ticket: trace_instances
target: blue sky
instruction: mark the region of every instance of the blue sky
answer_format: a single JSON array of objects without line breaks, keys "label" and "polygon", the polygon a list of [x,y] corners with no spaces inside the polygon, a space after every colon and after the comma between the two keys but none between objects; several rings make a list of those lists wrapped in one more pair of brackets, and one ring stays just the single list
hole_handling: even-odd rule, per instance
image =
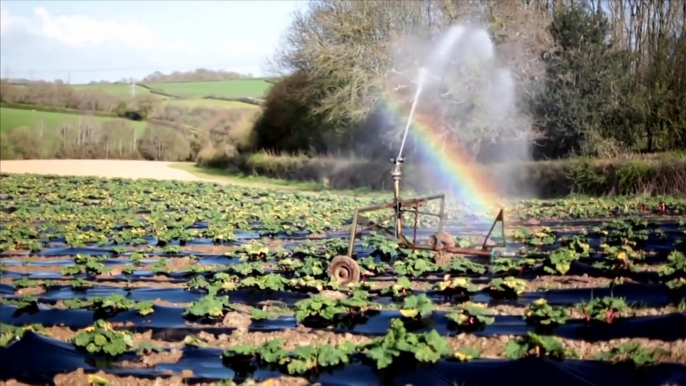
[{"label": "blue sky", "polygon": [[176,70],[185,71],[197,68],[222,69],[264,76],[268,70],[265,60],[273,55],[290,23],[293,12],[307,6],[307,0],[291,1],[280,0],[264,1],[231,0],[219,1],[39,1],[2,0],[0,4],[0,69],[3,77],[52,80],[69,78],[71,83],[83,83],[94,80],[117,80],[130,77],[138,79],[157,70],[166,73]]}]

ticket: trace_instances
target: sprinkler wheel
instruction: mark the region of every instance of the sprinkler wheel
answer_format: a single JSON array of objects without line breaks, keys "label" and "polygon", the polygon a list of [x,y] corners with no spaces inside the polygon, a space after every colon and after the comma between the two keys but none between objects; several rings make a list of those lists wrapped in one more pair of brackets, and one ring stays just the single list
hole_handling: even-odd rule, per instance
[{"label": "sprinkler wheel", "polygon": [[447,233],[443,231],[441,232],[433,235],[428,238],[428,244],[433,247],[437,245],[437,240],[441,239],[440,240],[443,246],[450,247],[454,247],[455,245],[455,241],[453,237]]},{"label": "sprinkler wheel", "polygon": [[[446,232],[442,231],[433,235],[429,237],[427,243],[432,247],[436,247],[437,241],[439,238],[443,246],[448,247],[454,247],[455,243],[454,238]],[[449,265],[454,255],[443,250],[441,251],[433,251],[433,257],[434,261],[437,265],[442,266]]]},{"label": "sprinkler wheel", "polygon": [[350,257],[345,255],[337,256],[331,261],[327,270],[328,275],[337,280],[341,284],[345,285],[359,282],[360,278],[360,268],[356,261]]},{"label": "sprinkler wheel", "polygon": [[435,264],[436,264],[440,267],[444,267],[450,264],[454,256],[452,253],[449,253],[445,251],[436,251],[432,253],[432,255],[433,259]]}]

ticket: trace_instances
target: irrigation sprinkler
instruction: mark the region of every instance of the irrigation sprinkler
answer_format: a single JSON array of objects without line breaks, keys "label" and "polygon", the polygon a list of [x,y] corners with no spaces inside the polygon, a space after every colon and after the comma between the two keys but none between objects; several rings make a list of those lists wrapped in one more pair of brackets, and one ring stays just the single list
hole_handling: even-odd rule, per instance
[{"label": "irrigation sprinkler", "polygon": [[[354,242],[364,231],[375,229],[397,242],[400,248],[406,249],[435,251],[434,258],[437,263],[443,264],[451,254],[488,257],[490,262],[504,253],[506,245],[505,238],[504,212],[501,208],[485,238],[481,247],[466,248],[455,246],[454,238],[443,230],[445,219],[445,194],[440,194],[410,199],[402,199],[401,192],[402,166],[404,162],[402,154],[407,135],[418,98],[422,88],[423,72],[415,96],[397,158],[391,159],[393,166],[390,174],[393,184],[393,200],[386,203],[356,209],[353,217],[347,254],[334,257],[327,271],[328,275],[342,284],[354,283],[360,281],[360,268],[353,256]],[[420,215],[425,215],[438,217],[438,228],[436,233],[429,237],[426,243],[417,243],[417,233],[418,219]],[[382,223],[394,218],[395,229],[390,229],[367,219],[363,214],[393,208],[393,214],[383,219]],[[412,224],[412,240],[408,239],[404,232],[403,213],[414,213],[414,220]],[[502,243],[487,245],[490,237],[498,222],[501,223],[502,237]],[[437,214],[421,209],[433,201],[439,201],[439,210]]]},{"label": "irrigation sprinkler", "polygon": [[[353,256],[354,244],[356,239],[364,232],[370,230],[377,230],[398,243],[399,247],[405,249],[434,251],[434,260],[440,264],[446,262],[451,254],[487,257],[491,260],[497,257],[503,252],[506,245],[504,236],[501,243],[488,244],[490,237],[499,222],[503,237],[505,233],[504,212],[501,208],[484,239],[482,246],[466,248],[455,246],[454,238],[443,230],[445,218],[445,194],[440,194],[409,199],[403,199],[400,194],[400,185],[402,174],[401,167],[404,161],[401,157],[392,160],[394,166],[391,173],[394,196],[392,201],[372,206],[355,209],[351,226],[347,255],[336,256],[331,262],[327,271],[330,276],[337,279],[342,284],[354,283],[360,281],[360,268]],[[425,243],[418,243],[417,236],[418,219],[420,215],[438,217],[438,227],[437,232],[430,236]],[[369,220],[363,214],[387,209],[393,209],[393,214],[383,219],[382,223],[394,218],[395,229],[391,229]],[[413,221],[410,226],[412,234],[411,239],[406,236],[403,216],[406,212],[414,215]],[[422,209],[433,201],[438,201],[440,210],[436,213]]]}]

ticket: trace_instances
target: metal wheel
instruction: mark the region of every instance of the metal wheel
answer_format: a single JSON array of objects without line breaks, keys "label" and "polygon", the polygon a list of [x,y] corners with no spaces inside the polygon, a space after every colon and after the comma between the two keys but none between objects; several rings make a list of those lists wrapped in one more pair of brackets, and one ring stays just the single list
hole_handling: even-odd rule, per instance
[{"label": "metal wheel", "polygon": [[453,258],[453,254],[443,251],[436,251],[438,252],[433,252],[433,259],[434,263],[438,265],[439,267],[443,267],[449,265],[450,265],[451,262]]},{"label": "metal wheel", "polygon": [[329,265],[327,271],[328,275],[337,280],[341,284],[345,285],[358,282],[360,279],[360,268],[356,261],[348,256],[342,255],[334,258]]},{"label": "metal wheel", "polygon": [[448,247],[454,247],[455,245],[455,241],[453,237],[447,233],[443,231],[442,232],[434,234],[435,235],[430,236],[428,240],[428,244],[433,247],[437,245],[437,240],[440,240],[443,246]]}]

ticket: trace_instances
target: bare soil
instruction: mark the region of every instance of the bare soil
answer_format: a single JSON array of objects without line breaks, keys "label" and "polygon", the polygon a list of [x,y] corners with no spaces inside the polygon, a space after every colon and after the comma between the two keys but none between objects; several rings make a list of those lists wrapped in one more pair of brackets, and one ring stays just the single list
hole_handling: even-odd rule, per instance
[{"label": "bare soil", "polygon": [[1,160],[0,165],[1,173],[24,174],[30,174],[70,176],[87,176],[113,178],[171,180],[221,182],[219,179],[202,178],[185,171],[169,167],[173,162],[127,160]]}]

